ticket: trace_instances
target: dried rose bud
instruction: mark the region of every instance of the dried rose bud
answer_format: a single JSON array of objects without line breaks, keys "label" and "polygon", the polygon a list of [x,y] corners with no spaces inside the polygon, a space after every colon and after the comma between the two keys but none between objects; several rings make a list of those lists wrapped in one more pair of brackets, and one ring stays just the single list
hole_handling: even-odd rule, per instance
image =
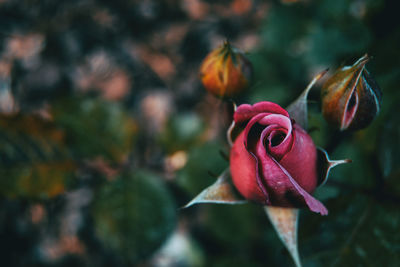
[{"label": "dried rose bud", "polygon": [[322,89],[322,111],[326,120],[333,125],[341,130],[356,130],[364,128],[368,126],[379,112],[382,94],[377,84],[366,69],[365,66],[369,59],[368,55],[365,55],[351,66],[346,66],[336,71],[331,78],[326,81]]},{"label": "dried rose bud", "polygon": [[210,53],[207,56],[202,63],[200,70],[200,76],[204,87],[212,94],[219,97],[232,97],[242,92],[249,86],[253,70],[251,62],[245,57],[243,52],[231,46],[229,42],[225,42],[223,46],[214,50]]}]

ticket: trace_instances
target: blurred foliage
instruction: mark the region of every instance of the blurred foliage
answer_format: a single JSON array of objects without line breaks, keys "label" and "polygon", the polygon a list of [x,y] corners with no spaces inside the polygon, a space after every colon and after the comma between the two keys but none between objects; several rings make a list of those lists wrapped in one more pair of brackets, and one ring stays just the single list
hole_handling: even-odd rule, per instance
[{"label": "blurred foliage", "polygon": [[177,183],[191,195],[195,195],[205,188],[212,184],[216,179],[228,166],[228,162],[223,158],[219,152],[221,148],[221,144],[217,143],[206,143],[199,146],[194,146],[189,149],[188,154],[188,163],[177,173]]},{"label": "blurred foliage", "polygon": [[198,74],[199,67],[206,54],[227,39],[235,46],[247,52],[255,70],[253,87],[235,100],[238,104],[268,100],[286,106],[297,97],[315,74],[327,68],[332,71],[368,53],[373,58],[366,66],[384,92],[380,115],[367,129],[354,133],[340,133],[329,127],[320,114],[319,84],[309,93],[309,127],[315,143],[329,151],[332,159],[351,158],[353,163],[333,169],[326,185],[314,194],[328,207],[329,215],[322,217],[307,211],[302,212],[299,223],[299,247],[304,266],[397,266],[399,261],[399,227],[400,179],[399,158],[400,122],[398,116],[400,69],[400,31],[397,4],[395,0],[279,1],[240,0],[146,1],[104,1],[100,0],[58,1],[0,0],[0,198],[0,266],[291,266],[291,259],[259,206],[248,204],[237,206],[199,205],[183,210],[179,209],[208,185],[228,166],[225,133],[231,119],[228,109],[231,105],[214,99],[202,88]]},{"label": "blurred foliage", "polygon": [[200,141],[201,134],[204,130],[204,124],[201,119],[197,114],[193,113],[185,113],[181,114],[178,114],[174,116],[171,116],[164,131],[160,137],[160,141],[167,151],[172,152],[184,149],[186,150]]},{"label": "blurred foliage", "polygon": [[82,162],[95,159],[100,157],[112,164],[122,163],[126,158],[131,148],[136,127],[132,119],[128,117],[117,104],[86,98],[71,98],[56,102],[51,110],[48,118],[35,114],[2,115],[0,123],[2,143],[0,151],[1,155],[1,194],[8,196],[12,196],[40,198],[53,197],[64,192],[65,188],[77,183],[75,173]]},{"label": "blurred foliage", "polygon": [[176,209],[172,199],[166,187],[160,182],[158,177],[153,174],[139,170],[135,170],[133,175],[127,174],[123,174],[109,185],[103,187],[96,193],[92,210],[95,223],[95,231],[105,247],[114,250],[126,262],[133,264],[149,256],[155,250],[160,247],[170,233],[174,228],[176,217]]},{"label": "blurred foliage", "polygon": [[[348,193],[341,193],[339,197],[330,200],[326,203],[331,207],[329,217],[315,217],[307,214],[306,218],[302,218],[300,224],[303,228],[300,232],[300,250],[303,255],[304,266],[320,266],[328,261],[333,266],[374,266],[378,265],[387,266],[396,266],[399,260],[399,235],[396,233],[400,222],[400,215],[394,203],[378,203],[370,198],[347,192]],[[310,249],[316,246],[320,247],[318,251]]]},{"label": "blurred foliage", "polygon": [[132,117],[128,116],[122,107],[116,103],[104,101],[98,99],[84,98],[75,98],[63,99],[59,102],[54,103],[51,113],[53,116],[55,124],[66,133],[65,142],[72,154],[72,158],[80,158],[84,159],[102,156],[107,160],[114,163],[122,162],[129,152],[133,144],[133,139],[136,129],[136,125]]},{"label": "blurred foliage", "polygon": [[19,196],[30,197],[52,197],[65,191],[65,185],[73,181],[73,173],[76,169],[76,165],[69,156],[67,149],[63,146],[64,138],[64,132],[56,128],[54,124],[36,115],[3,115],[0,122],[1,128],[1,175],[0,179],[1,187],[1,194],[13,197]]}]

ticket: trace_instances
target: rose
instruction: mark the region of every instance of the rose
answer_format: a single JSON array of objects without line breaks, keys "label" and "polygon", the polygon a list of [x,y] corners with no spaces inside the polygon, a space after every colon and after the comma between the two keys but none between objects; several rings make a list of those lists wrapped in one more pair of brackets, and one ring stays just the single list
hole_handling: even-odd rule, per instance
[{"label": "rose", "polygon": [[288,112],[275,103],[265,101],[252,105],[244,104],[238,107],[234,114],[234,121],[236,125],[243,125],[244,129],[235,140],[230,155],[230,169],[234,185],[246,199],[265,205],[288,207],[301,207],[308,206],[310,210],[326,215],[328,211],[323,204],[310,195],[316,187],[318,182],[317,165],[317,150],[311,138],[304,129],[290,119]]}]

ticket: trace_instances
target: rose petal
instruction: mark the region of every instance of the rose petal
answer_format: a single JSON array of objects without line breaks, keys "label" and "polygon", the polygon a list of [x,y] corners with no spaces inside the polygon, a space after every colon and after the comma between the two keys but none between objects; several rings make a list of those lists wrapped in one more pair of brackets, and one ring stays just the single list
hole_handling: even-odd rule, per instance
[{"label": "rose petal", "polygon": [[259,123],[266,126],[271,125],[278,125],[278,127],[283,127],[287,129],[288,133],[283,142],[285,142],[289,139],[290,139],[291,130],[292,130],[291,122],[289,118],[282,115],[277,114],[261,113],[255,116],[251,119],[247,125],[244,130],[244,142],[246,148],[248,148],[248,144],[249,134],[253,127],[255,123]]},{"label": "rose petal", "polygon": [[324,205],[304,190],[292,177],[287,170],[274,159],[267,154],[262,143],[258,142],[256,146],[256,154],[258,161],[261,166],[262,177],[263,179],[263,184],[268,191],[272,205],[291,207],[291,206],[298,207],[301,205],[299,201],[303,202],[308,206],[311,211],[320,213],[325,216],[328,212]]},{"label": "rose petal", "polygon": [[[273,128],[269,126],[262,132],[261,137],[261,141],[264,142],[266,136],[269,141],[268,150],[270,154],[278,160],[280,160],[284,155],[286,153],[290,150],[292,143],[292,124],[289,118],[285,116],[276,114],[271,114],[266,116],[259,120],[259,123],[263,125],[278,125],[275,127],[276,131],[275,134],[272,130]],[[277,145],[273,145],[272,142],[274,136],[280,133],[285,134],[285,138]],[[286,131],[278,131],[279,128],[284,128]]]},{"label": "rose petal", "polygon": [[326,215],[328,214],[328,210],[326,208],[320,201],[316,199],[308,193],[299,185],[297,183],[283,167],[277,162],[273,159],[272,159],[281,169],[286,175],[295,188],[297,189],[298,193],[302,195],[306,203],[310,210],[314,212],[319,213],[322,215]]},{"label": "rose petal", "polygon": [[286,137],[290,137],[291,138],[286,138],[277,145],[274,144],[274,139],[277,138],[282,135],[282,131],[284,135],[285,133],[282,129],[280,130],[276,130],[272,131],[270,135],[268,136],[269,142],[268,149],[268,153],[272,156],[278,161],[280,161],[283,156],[289,151],[290,151],[293,145],[293,138],[290,134],[289,136],[286,132]]},{"label": "rose petal", "polygon": [[290,135],[288,135],[288,130],[283,128],[281,128],[277,125],[273,124],[265,128],[262,132],[260,138],[260,142],[262,142],[265,146],[265,142],[266,138],[269,141],[267,149],[269,154],[270,154],[279,161],[287,152],[291,150],[291,146],[293,145],[293,138],[285,138],[278,145],[274,145],[273,142],[274,137],[280,134],[284,134],[286,137]]},{"label": "rose petal", "polygon": [[234,114],[234,121],[239,124],[244,123],[248,121],[255,116],[260,113],[267,113],[280,114],[289,117],[289,116],[288,112],[277,104],[272,102],[267,101],[263,101],[257,103],[253,105],[245,104],[240,105],[237,109]]},{"label": "rose petal", "polygon": [[278,163],[285,168],[292,176],[303,189],[310,193],[314,190],[317,184],[318,177],[317,172],[317,157],[316,148],[311,138],[299,125],[295,124],[293,131],[293,145],[290,151],[287,152],[284,156]]},{"label": "rose petal", "polygon": [[264,196],[263,201],[265,205],[270,205],[271,203],[268,192],[266,188],[263,183],[263,181],[260,175],[259,162],[258,158],[252,153],[250,152],[255,161],[256,173],[256,180],[258,187],[262,192]]},{"label": "rose petal", "polygon": [[249,147],[248,140],[249,134],[252,129],[254,125],[255,124],[261,119],[266,116],[270,114],[268,113],[261,113],[255,116],[249,121],[244,130],[242,133],[243,133],[244,140],[244,145],[246,149]]},{"label": "rose petal", "polygon": [[268,193],[262,183],[259,173],[257,156],[253,155],[246,150],[244,144],[244,132],[242,132],[237,138],[231,150],[230,157],[230,168],[233,182],[238,190],[246,199],[265,204],[270,204]]}]

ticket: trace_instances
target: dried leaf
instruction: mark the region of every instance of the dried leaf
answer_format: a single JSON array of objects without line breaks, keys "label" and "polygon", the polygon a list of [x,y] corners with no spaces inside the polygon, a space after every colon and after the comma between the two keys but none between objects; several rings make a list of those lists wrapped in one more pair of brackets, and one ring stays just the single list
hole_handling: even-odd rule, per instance
[{"label": "dried leaf", "polygon": [[246,200],[242,199],[236,192],[231,180],[229,168],[220,175],[215,183],[205,189],[191,201],[183,208],[187,208],[195,204],[205,203],[224,204],[241,204],[246,203]]},{"label": "dried leaf", "polygon": [[299,256],[297,242],[297,231],[299,210],[294,208],[286,208],[280,207],[264,206],[265,210],[281,241],[282,241],[292,257],[297,267],[302,267]]},{"label": "dried leaf", "polygon": [[62,193],[73,185],[75,181],[74,176],[77,166],[69,154],[68,148],[65,144],[65,132],[56,127],[54,123],[39,116],[19,113],[10,115],[0,115],[0,195],[11,198],[20,197],[46,199],[56,196]]},{"label": "dried leaf", "polygon": [[307,101],[308,94],[311,89],[316,82],[320,79],[327,73],[328,69],[326,69],[315,76],[311,82],[310,82],[306,88],[298,98],[286,108],[289,113],[291,118],[295,120],[302,128],[307,129],[308,123]]}]

